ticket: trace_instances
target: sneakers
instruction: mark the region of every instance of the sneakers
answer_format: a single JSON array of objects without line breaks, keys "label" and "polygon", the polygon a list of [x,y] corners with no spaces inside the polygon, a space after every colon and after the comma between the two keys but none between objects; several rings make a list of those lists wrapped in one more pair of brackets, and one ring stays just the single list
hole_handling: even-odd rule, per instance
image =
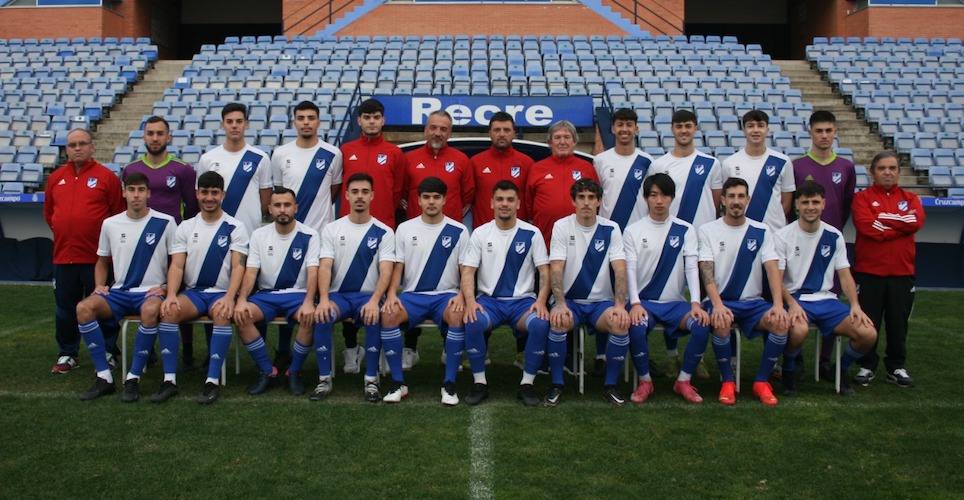
[{"label": "sneakers", "polygon": [[357,346],[353,348],[348,348],[343,351],[344,366],[343,369],[344,373],[349,374],[356,374],[360,372],[361,360],[364,353],[364,348],[361,346]]},{"label": "sneakers", "polygon": [[400,403],[404,399],[408,397],[409,392],[406,385],[393,381],[392,385],[387,394],[382,399],[383,402],[388,403]]},{"label": "sneakers", "polygon": [[782,395],[789,396],[797,396],[797,389],[796,384],[798,379],[795,371],[783,370],[783,378],[782,376],[781,381],[783,388]]},{"label": "sneakers", "polygon": [[489,393],[487,384],[475,383],[472,388],[469,394],[465,399],[466,403],[470,405],[478,405],[489,397]]},{"label": "sneakers", "polygon": [[201,394],[195,399],[199,404],[206,405],[214,403],[219,397],[220,387],[218,383],[206,382]]},{"label": "sneakers", "polygon": [[131,403],[138,401],[140,396],[139,387],[139,379],[133,378],[125,381],[123,385],[123,390],[120,398],[122,402]]},{"label": "sneakers", "polygon": [[855,393],[854,389],[851,387],[850,382],[846,377],[841,377],[840,388],[838,394],[842,396],[853,396]]},{"label": "sneakers", "polygon": [[605,376],[606,372],[606,362],[605,358],[594,358],[593,367],[593,376],[601,378]]},{"label": "sneakers", "polygon": [[549,390],[545,396],[543,400],[544,406],[549,407],[554,407],[558,405],[561,401],[561,397],[563,392],[563,386],[557,385],[553,385]]},{"label": "sneakers", "polygon": [[179,391],[177,386],[174,382],[166,381],[161,384],[161,385],[157,392],[149,399],[154,403],[162,403],[177,395]]},{"label": "sneakers", "polygon": [[51,367],[51,373],[56,374],[65,374],[79,366],[77,358],[72,356],[60,356],[55,364]]},{"label": "sneakers", "polygon": [[273,365],[280,374],[286,372],[291,362],[291,355],[290,351],[278,351],[273,361]]},{"label": "sneakers", "polygon": [[640,380],[630,397],[631,401],[636,404],[643,404],[650,396],[654,391],[654,386],[652,380]]},{"label": "sneakers", "polygon": [[736,386],[734,381],[723,381],[719,394],[718,399],[721,404],[728,405],[736,405]]},{"label": "sneakers", "polygon": [[290,371],[286,373],[288,380],[288,387],[289,391],[292,395],[299,396],[303,395],[305,392],[305,386],[303,381],[299,372],[291,373]]},{"label": "sneakers", "polygon": [[417,365],[419,361],[419,354],[417,350],[405,347],[407,348],[403,348],[402,359],[402,365],[403,371],[407,371]]},{"label": "sneakers", "polygon": [[330,379],[326,379],[324,380],[320,380],[313,391],[309,397],[311,401],[321,402],[329,396],[332,390],[332,384]]},{"label": "sneakers", "polygon": [[110,370],[115,370],[117,367],[117,362],[116,357],[112,354],[107,352],[106,357],[107,362]]},{"label": "sneakers", "polygon": [[899,387],[908,388],[913,386],[913,380],[905,368],[898,368],[887,374],[886,381],[895,384]]},{"label": "sneakers", "polygon": [[[864,368],[860,368],[857,373],[853,378],[853,381],[857,384],[864,387],[868,386],[875,378],[875,372],[871,370]],[[834,376],[830,376],[832,377],[827,380],[832,380]]]},{"label": "sneakers", "polygon": [[674,383],[673,390],[674,392],[679,395],[686,401],[693,404],[702,404],[703,399],[689,381],[682,381],[678,380]]},{"label": "sneakers", "polygon": [[539,405],[540,400],[534,389],[533,384],[521,384],[517,394],[517,398],[523,405],[531,407]]},{"label": "sneakers", "polygon": [[378,385],[376,382],[366,382],[364,390],[365,400],[370,403],[379,403],[382,399]]},{"label": "sneakers", "polygon": [[603,395],[604,399],[612,405],[617,407],[621,407],[625,404],[625,400],[619,393],[616,386],[605,386],[604,388]]},{"label": "sneakers", "polygon": [[94,385],[80,395],[80,401],[86,401],[93,400],[106,395],[113,394],[116,390],[115,384],[99,377],[95,377]]},{"label": "sneakers", "polygon": [[521,370],[524,369],[524,353],[522,352],[517,352],[514,358],[513,365]]},{"label": "sneakers", "polygon": [[772,388],[769,382],[761,381],[755,381],[753,384],[752,391],[755,396],[757,396],[761,403],[768,406],[775,406],[779,403],[773,393]]},{"label": "sneakers", "polygon": [[259,373],[258,379],[254,384],[250,385],[246,388],[246,392],[250,395],[259,395],[265,393],[271,388],[272,388],[277,378],[277,369],[273,369],[271,374]]},{"label": "sneakers", "polygon": [[455,406],[459,403],[459,399],[456,390],[455,383],[446,383],[441,390],[441,404],[448,406]]}]

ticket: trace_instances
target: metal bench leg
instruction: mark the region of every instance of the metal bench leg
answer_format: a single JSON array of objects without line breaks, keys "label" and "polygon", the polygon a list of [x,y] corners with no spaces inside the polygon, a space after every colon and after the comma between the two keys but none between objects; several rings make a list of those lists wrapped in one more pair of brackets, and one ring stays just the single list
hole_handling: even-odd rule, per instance
[{"label": "metal bench leg", "polygon": [[842,336],[836,336],[834,349],[835,353],[835,389],[836,393],[840,394],[841,376],[841,371],[842,343]]},{"label": "metal bench leg", "polygon": [[[815,344],[816,346],[814,357],[814,366],[813,370],[814,374],[814,381],[819,383],[820,375],[820,359],[822,351],[822,336],[820,332],[816,332],[816,340]],[[810,334],[813,335],[815,328],[810,328]]]},{"label": "metal bench leg", "polygon": [[127,371],[127,331],[129,324],[132,320],[124,319],[121,324],[121,349],[122,367],[122,371],[120,375],[122,379],[126,377]]},{"label": "metal bench leg", "polygon": [[731,336],[735,337],[736,353],[735,382],[736,392],[739,393],[741,388],[741,368],[742,364],[741,362],[742,342],[740,332],[735,329],[731,331]]},{"label": "metal bench leg", "polygon": [[[235,337],[233,334],[233,341],[235,345],[235,375],[240,376],[241,369],[240,362],[240,351],[242,342],[241,341],[239,334]],[[236,334],[237,330],[233,328]]]}]

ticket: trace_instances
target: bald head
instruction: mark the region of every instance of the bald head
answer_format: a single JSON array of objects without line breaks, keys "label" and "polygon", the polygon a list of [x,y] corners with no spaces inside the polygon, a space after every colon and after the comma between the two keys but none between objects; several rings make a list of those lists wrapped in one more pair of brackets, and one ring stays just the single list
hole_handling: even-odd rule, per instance
[{"label": "bald head", "polygon": [[85,163],[93,157],[94,149],[93,141],[91,133],[85,129],[72,129],[67,136],[67,153],[69,161],[78,166]]}]

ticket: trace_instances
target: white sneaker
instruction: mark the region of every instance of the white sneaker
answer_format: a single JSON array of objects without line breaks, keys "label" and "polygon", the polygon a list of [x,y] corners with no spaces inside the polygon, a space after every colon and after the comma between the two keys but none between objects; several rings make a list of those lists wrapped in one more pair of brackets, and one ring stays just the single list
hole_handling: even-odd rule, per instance
[{"label": "white sneaker", "polygon": [[418,364],[419,360],[419,354],[417,350],[409,348],[403,348],[402,361],[402,367],[405,372],[409,370]]},{"label": "white sneaker", "polygon": [[443,387],[441,390],[441,404],[448,406],[455,406],[459,404],[459,399],[454,387],[454,385],[451,387]]},{"label": "white sneaker", "polygon": [[390,389],[388,393],[382,398],[383,402],[388,403],[400,403],[404,399],[408,397],[408,389],[406,385],[396,385]]},{"label": "white sneaker", "polygon": [[344,364],[343,371],[347,374],[355,374],[360,373],[361,359],[365,349],[361,346],[357,346],[354,348],[349,348],[344,350],[343,354]]}]

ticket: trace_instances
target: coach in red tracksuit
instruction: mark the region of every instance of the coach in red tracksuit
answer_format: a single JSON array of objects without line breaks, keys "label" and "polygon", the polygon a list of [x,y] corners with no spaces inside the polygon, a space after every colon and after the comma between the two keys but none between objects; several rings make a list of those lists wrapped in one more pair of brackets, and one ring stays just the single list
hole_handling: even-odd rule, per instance
[{"label": "coach in red tracksuit", "polygon": [[[874,183],[867,189],[856,194],[853,200],[852,211],[856,235],[854,275],[858,285],[860,305],[879,331],[882,319],[886,324],[887,342],[885,364],[887,381],[902,387],[912,387],[913,381],[906,369],[906,340],[909,319],[914,299],[915,271],[915,233],[924,226],[925,214],[918,196],[897,186],[900,170],[897,154],[886,151],[875,155],[869,170]],[[860,362],[861,368],[853,380],[862,385],[868,385],[874,378],[879,359],[875,348],[865,355]]]},{"label": "coach in red tracksuit", "polygon": [[492,114],[488,130],[491,143],[490,148],[477,154],[470,159],[475,182],[475,199],[472,206],[473,227],[477,228],[493,219],[492,198],[495,185],[500,181],[510,181],[518,187],[521,204],[517,215],[519,219],[528,220],[529,217],[525,208],[525,189],[528,173],[533,163],[531,158],[513,148],[512,143],[516,135],[514,120],[510,114],[502,111]]},{"label": "coach in red tracksuit", "polygon": [[412,218],[420,215],[417,187],[426,177],[437,177],[445,183],[448,189],[443,211],[446,216],[461,223],[464,216],[470,208],[474,197],[475,187],[469,159],[464,153],[447,145],[452,132],[452,118],[446,111],[440,110],[430,114],[424,130],[426,142],[424,146],[406,153],[407,165],[403,188],[403,195],[407,204],[405,208],[407,217]]},{"label": "coach in red tracksuit", "polygon": [[56,308],[55,333],[60,352],[57,361],[51,369],[52,373],[66,373],[77,366],[78,346],[80,338],[75,311],[78,302],[94,291],[94,266],[98,258],[96,252],[103,219],[126,210],[120,182],[117,175],[93,159],[94,147],[91,134],[85,130],[78,129],[70,132],[67,137],[68,162],[57,169],[48,177],[45,192],[44,217],[53,234],[54,289]]}]

